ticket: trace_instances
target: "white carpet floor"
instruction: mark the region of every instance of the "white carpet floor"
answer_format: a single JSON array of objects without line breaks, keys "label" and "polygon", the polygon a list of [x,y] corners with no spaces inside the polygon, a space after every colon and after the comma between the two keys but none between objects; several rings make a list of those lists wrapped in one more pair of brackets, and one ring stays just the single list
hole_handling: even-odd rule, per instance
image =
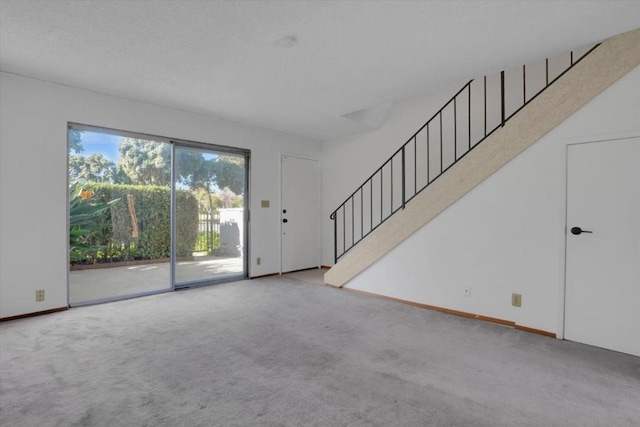
[{"label": "white carpet floor", "polygon": [[335,289],[296,277],[278,276],[156,295],[148,297],[74,309],[54,314],[0,323],[0,426],[475,426],[640,426],[640,358],[546,337]]}]

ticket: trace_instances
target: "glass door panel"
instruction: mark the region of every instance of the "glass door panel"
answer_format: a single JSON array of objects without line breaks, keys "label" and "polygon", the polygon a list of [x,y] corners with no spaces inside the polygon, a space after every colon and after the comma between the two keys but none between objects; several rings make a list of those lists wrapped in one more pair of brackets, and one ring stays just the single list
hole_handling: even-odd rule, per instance
[{"label": "glass door panel", "polygon": [[176,251],[175,264],[175,283],[176,287],[208,282],[235,277],[245,276],[245,169],[246,163],[244,155],[226,153],[207,149],[181,146],[177,145],[175,149],[175,247]]},{"label": "glass door panel", "polygon": [[134,138],[107,133],[69,128],[69,224],[70,234],[69,299],[70,305],[109,300],[157,292],[171,288],[170,259],[171,237],[171,143]]}]

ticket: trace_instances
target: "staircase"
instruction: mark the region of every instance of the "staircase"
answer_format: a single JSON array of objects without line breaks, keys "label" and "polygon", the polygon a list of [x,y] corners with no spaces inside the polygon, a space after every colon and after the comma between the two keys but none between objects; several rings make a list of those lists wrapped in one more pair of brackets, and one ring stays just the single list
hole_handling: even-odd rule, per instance
[{"label": "staircase", "polygon": [[334,225],[334,255],[336,264],[325,274],[325,282],[337,287],[342,286],[432,219],[567,118],[594,97],[640,63],[640,30],[635,30],[612,38],[592,48],[549,59],[468,82],[330,215]]}]

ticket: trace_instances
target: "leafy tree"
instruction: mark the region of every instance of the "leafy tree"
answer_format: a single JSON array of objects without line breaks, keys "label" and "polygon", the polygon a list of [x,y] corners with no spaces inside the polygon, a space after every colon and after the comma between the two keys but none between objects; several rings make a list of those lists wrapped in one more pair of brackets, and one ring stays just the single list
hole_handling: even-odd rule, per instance
[{"label": "leafy tree", "polygon": [[200,211],[207,212],[221,207],[221,203],[219,197],[214,193],[209,193],[203,188],[198,188],[193,190],[193,194],[197,199]]},{"label": "leafy tree", "polygon": [[232,200],[230,205],[228,206],[231,208],[240,208],[244,206],[244,199],[242,195],[236,195],[235,199]]},{"label": "leafy tree", "polygon": [[69,157],[69,177],[71,181],[74,181],[83,178],[83,171],[85,164],[85,156],[71,155]]},{"label": "leafy tree", "polygon": [[242,207],[243,203],[243,198],[241,195],[237,195],[228,188],[230,187],[225,187],[223,190],[219,191],[218,196],[220,203],[220,207],[227,208]]},{"label": "leafy tree", "polygon": [[115,163],[107,159],[100,153],[94,153],[87,157],[75,155],[71,155],[69,159],[69,175],[72,181],[73,180],[83,179],[87,181],[98,182],[112,182],[116,174],[116,167]]},{"label": "leafy tree", "polygon": [[243,194],[244,190],[244,160],[238,157],[224,156],[219,156],[215,162],[214,171],[215,169],[217,186],[222,189],[228,187],[231,191],[237,195]]},{"label": "leafy tree", "polygon": [[82,135],[83,131],[75,130],[69,130],[69,146],[70,152],[75,152],[77,155],[84,151],[82,144]]},{"label": "leafy tree", "polygon": [[[201,153],[190,151],[181,151],[178,158],[178,170],[180,174],[180,182],[194,191],[201,189],[208,198],[208,206],[210,210],[216,207],[229,207],[231,199],[236,200],[236,194],[242,193],[244,188],[244,169],[241,158],[226,156],[220,156],[216,158],[208,158]],[[232,197],[220,190],[228,189]],[[226,199],[221,203],[223,195]],[[216,198],[218,203],[213,203]],[[217,197],[214,192],[218,193]]]},{"label": "leafy tree", "polygon": [[[155,185],[166,186],[170,184],[171,178],[171,153],[169,144],[155,142],[141,139],[129,138],[123,138],[120,143],[119,149],[120,157],[118,164],[118,169],[129,179],[131,183],[141,185]],[[120,175],[120,180],[125,181],[124,177]]]},{"label": "leafy tree", "polygon": [[191,151],[180,151],[178,158],[178,169],[180,176],[180,182],[194,191],[201,189],[207,197],[209,209],[215,208],[212,192],[216,182],[216,176],[215,159],[206,159],[203,154]]},{"label": "leafy tree", "polygon": [[[122,138],[119,147],[120,158],[117,165],[105,158],[100,153],[85,157],[73,154],[70,158],[69,172],[72,179],[84,178],[89,181],[100,182],[110,182],[122,184],[169,186],[171,178],[171,145],[137,138]],[[242,157],[226,156],[210,157],[196,151],[180,150],[178,156],[179,183],[193,190],[202,189],[208,200],[209,210],[220,204],[213,193],[227,188],[235,195],[244,193],[244,166]],[[76,153],[82,150],[80,131],[70,131],[70,143]]]}]

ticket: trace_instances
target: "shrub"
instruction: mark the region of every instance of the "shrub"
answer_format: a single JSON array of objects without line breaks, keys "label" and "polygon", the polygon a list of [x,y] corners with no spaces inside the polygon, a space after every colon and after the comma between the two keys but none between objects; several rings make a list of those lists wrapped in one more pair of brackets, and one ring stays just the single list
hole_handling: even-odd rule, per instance
[{"label": "shrub", "polygon": [[104,219],[108,213],[109,207],[120,200],[112,200],[108,203],[98,202],[93,198],[93,192],[85,188],[86,180],[73,182],[69,187],[69,230],[70,260],[75,261],[82,260],[89,253],[96,252],[103,247],[92,243],[91,234],[102,230],[104,226]]},{"label": "shrub", "polygon": [[[105,183],[86,183],[85,188],[93,193],[93,199],[98,203],[119,199],[119,203],[111,205],[98,230],[92,232],[89,239],[92,245],[101,246],[100,250],[94,253],[87,253],[82,263],[124,261],[124,260],[165,258],[170,256],[170,199],[171,193],[169,187],[144,185],[125,185]],[[179,257],[191,255],[197,238],[198,229],[198,204],[196,199],[188,190],[177,190],[176,197],[177,220],[176,227],[177,236],[176,253]]]},{"label": "shrub", "polygon": [[205,252],[205,251],[213,255],[220,246],[220,234],[216,231],[207,232],[205,231],[199,231],[197,237],[195,245],[195,251]]}]

